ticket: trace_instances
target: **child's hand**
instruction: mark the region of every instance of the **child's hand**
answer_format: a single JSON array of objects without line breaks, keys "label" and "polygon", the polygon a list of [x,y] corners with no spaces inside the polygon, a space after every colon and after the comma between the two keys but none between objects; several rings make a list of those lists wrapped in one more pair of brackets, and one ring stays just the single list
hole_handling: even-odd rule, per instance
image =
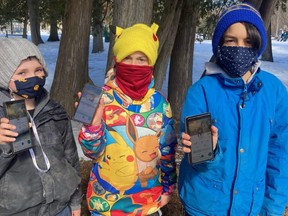
[{"label": "child's hand", "polygon": [[12,131],[16,129],[16,126],[11,124],[9,124],[9,119],[5,118],[1,118],[0,121],[0,144],[3,143],[8,143],[13,142],[17,139],[15,137],[19,136],[18,135],[18,133],[14,131]]},{"label": "child's hand", "polygon": [[99,125],[101,124],[102,114],[103,116],[104,104],[104,98],[101,98],[100,100],[97,108],[92,121],[92,125],[95,126]]},{"label": "child's hand", "polygon": [[[192,142],[190,140],[190,136],[187,134],[183,132],[182,135],[182,140],[181,138],[182,146],[182,150],[186,153],[190,153],[191,151]],[[213,144],[213,151],[215,151],[217,145],[218,139],[218,131],[217,127],[216,127],[212,125],[211,128]]]},{"label": "child's hand", "polygon": [[[104,104],[104,98],[101,98],[98,105],[92,121],[92,124],[90,125],[96,126],[101,124],[102,114],[103,116]],[[78,92],[77,95],[79,99],[80,99],[80,98],[82,94],[81,92]],[[77,100],[74,105],[75,105],[75,108],[77,108],[78,104]]]},{"label": "child's hand", "polygon": [[[83,93],[79,92],[77,94],[79,100],[80,98],[82,94]],[[76,109],[78,105],[78,101],[77,100],[74,104],[74,105]]]}]

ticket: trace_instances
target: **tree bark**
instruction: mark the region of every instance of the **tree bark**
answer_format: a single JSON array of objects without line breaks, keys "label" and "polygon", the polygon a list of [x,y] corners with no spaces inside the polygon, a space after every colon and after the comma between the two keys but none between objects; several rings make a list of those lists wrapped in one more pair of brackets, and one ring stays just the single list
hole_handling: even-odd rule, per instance
[{"label": "tree bark", "polygon": [[102,24],[103,14],[102,16],[103,10],[103,2],[99,0],[93,0],[92,19],[92,34],[93,38],[92,53],[96,53],[104,51],[103,38],[103,28]]},{"label": "tree bark", "polygon": [[273,62],[272,46],[271,39],[271,28],[269,31],[269,27],[271,23],[271,17],[274,11],[277,1],[278,0],[264,0],[266,1],[260,0],[262,1],[254,0],[253,0],[248,1],[258,9],[261,15],[266,29],[267,37],[267,45],[265,50],[263,54],[261,59],[266,61],[270,61]]},{"label": "tree bark", "polygon": [[154,73],[155,83],[154,87],[158,90],[161,90],[165,80],[168,64],[169,63],[172,51],[176,36],[178,26],[180,18],[183,2],[183,0],[167,0],[166,3],[162,18],[161,19],[159,25],[159,29],[157,34],[160,43],[158,52],[159,52],[158,58],[154,68]]},{"label": "tree bark", "polygon": [[57,22],[57,11],[55,9],[54,4],[58,3],[54,1],[49,0],[51,1],[48,2],[49,11],[49,15],[50,29],[50,34],[48,40],[49,41],[59,41],[58,31]]},{"label": "tree bark", "polygon": [[269,61],[271,62],[275,61],[273,59],[272,47],[271,38],[269,40],[269,37],[271,37],[271,22],[267,30],[267,39],[268,37],[266,48],[263,54],[262,55],[261,60],[265,61]]},{"label": "tree bark", "polygon": [[102,37],[103,33],[103,30],[102,25],[98,24],[98,25],[94,27],[92,35],[93,35],[93,42],[92,53],[97,53],[102,52],[104,51],[103,36]]},{"label": "tree bark", "polygon": [[89,40],[90,27],[92,7],[92,0],[67,0],[66,3],[63,27],[63,31],[61,39],[59,51],[54,78],[51,89],[51,97],[63,105],[70,116],[74,113],[74,100],[79,99],[75,96],[77,92],[82,90],[83,86],[89,80],[88,71]]},{"label": "tree bark", "polygon": [[39,9],[39,0],[27,0],[28,10],[30,24],[31,30],[31,36],[32,42],[36,45],[43,43],[44,43],[41,37],[40,30],[40,26]]},{"label": "tree bark", "polygon": [[22,37],[27,39],[27,33],[28,19],[26,18],[24,18],[23,25],[23,30]]},{"label": "tree bark", "polygon": [[56,18],[52,16],[50,18],[50,34],[48,39],[46,40],[49,41],[59,41],[58,31],[57,22]]},{"label": "tree bark", "polygon": [[[154,0],[116,0],[118,1],[114,1],[113,16],[113,24],[114,26],[118,26],[122,28],[126,28],[129,27],[134,24],[139,23],[144,23],[148,25],[150,25],[152,19],[153,5]],[[113,66],[114,65],[113,60],[113,49],[115,37],[114,37],[113,33],[110,33],[110,40],[108,58],[106,69],[107,70]]]},{"label": "tree bark", "polygon": [[170,67],[168,87],[168,100],[170,101],[173,112],[174,118],[176,121],[176,129],[179,122],[181,115],[182,105],[188,88],[192,83],[192,75],[193,57],[195,37],[196,27],[198,18],[198,14],[200,5],[200,0],[184,0],[184,3],[181,15],[180,22],[178,27],[177,34],[172,53]]}]

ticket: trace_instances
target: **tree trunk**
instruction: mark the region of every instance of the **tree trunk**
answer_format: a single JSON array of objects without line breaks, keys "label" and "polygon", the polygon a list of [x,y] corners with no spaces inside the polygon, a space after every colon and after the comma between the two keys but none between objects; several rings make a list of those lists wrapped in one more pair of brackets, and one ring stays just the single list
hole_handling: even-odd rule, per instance
[{"label": "tree trunk", "polygon": [[30,25],[31,30],[31,34],[32,42],[36,45],[43,43],[44,43],[41,37],[40,30],[40,26],[39,9],[39,0],[27,0],[28,10]]},{"label": "tree trunk", "polygon": [[63,24],[63,33],[61,39],[59,51],[54,78],[51,89],[51,97],[63,105],[70,116],[74,113],[74,101],[77,99],[76,92],[81,91],[85,83],[89,81],[88,70],[89,40],[90,27],[92,7],[92,0],[67,0],[66,2],[64,19]]},{"label": "tree trunk", "polygon": [[94,27],[93,34],[93,44],[92,53],[97,53],[102,52],[104,51],[103,38],[103,29],[101,25],[98,25]]},{"label": "tree trunk", "polygon": [[173,112],[174,118],[176,121],[176,129],[179,122],[181,115],[182,105],[188,88],[192,83],[192,75],[193,57],[195,37],[196,27],[197,23],[200,4],[200,0],[184,0],[184,3],[181,15],[180,22],[178,27],[177,34],[172,53],[170,67],[168,87],[168,100],[170,101]]},{"label": "tree trunk", "polygon": [[58,31],[57,22],[56,18],[54,17],[50,17],[50,34],[48,39],[46,40],[49,41],[59,41]]},{"label": "tree trunk", "polygon": [[102,24],[103,20],[103,14],[102,16],[103,10],[103,4],[102,0],[93,0],[92,19],[92,32],[93,40],[92,53],[96,53],[104,51],[103,38],[103,28]]},{"label": "tree trunk", "polygon": [[[116,0],[118,1],[114,1],[113,16],[113,24],[114,26],[118,26],[124,28],[126,28],[132,25],[140,22],[149,25],[151,24],[153,8],[153,4],[154,0]],[[113,33],[110,33],[110,40],[108,58],[106,69],[107,70],[110,68],[114,65],[113,60],[113,49],[115,37],[114,37]]]},{"label": "tree trunk", "polygon": [[23,26],[23,30],[22,37],[27,39],[27,33],[28,19],[26,18],[24,18]]},{"label": "tree trunk", "polygon": [[[272,46],[271,39],[268,39],[267,42],[266,48],[263,54],[262,55],[261,60],[265,61],[269,61],[271,62],[275,61],[273,59]],[[267,30],[267,38],[271,37],[271,24],[270,22],[269,28]]]},{"label": "tree trunk", "polygon": [[267,45],[265,50],[263,54],[261,59],[265,61],[269,61],[273,62],[272,46],[271,37],[271,17],[274,12],[274,10],[276,6],[277,0],[267,0],[262,3],[259,11],[260,11],[262,18],[266,28],[267,38]]},{"label": "tree trunk", "polygon": [[[270,30],[268,29],[271,23],[271,17],[274,11],[277,1],[278,0],[264,0],[266,1],[260,0],[262,1],[255,0],[251,0],[250,3],[256,7],[259,11],[262,17],[263,21],[265,25],[267,36],[267,45],[265,50],[263,54],[261,59],[267,61],[273,61],[273,57],[271,44],[271,28]],[[265,60],[264,58],[265,56]]]},{"label": "tree trunk", "polygon": [[50,23],[50,34],[48,39],[46,40],[49,41],[59,41],[58,30],[57,23],[57,19],[56,17],[50,9],[50,15],[49,19]]},{"label": "tree trunk", "polygon": [[158,58],[154,68],[155,86],[154,84],[155,89],[160,90],[162,89],[162,86],[165,80],[168,65],[176,36],[178,26],[182,8],[183,0],[167,0],[166,3],[164,12],[159,24],[159,29],[157,34],[160,42],[159,48],[158,52],[159,52]]}]

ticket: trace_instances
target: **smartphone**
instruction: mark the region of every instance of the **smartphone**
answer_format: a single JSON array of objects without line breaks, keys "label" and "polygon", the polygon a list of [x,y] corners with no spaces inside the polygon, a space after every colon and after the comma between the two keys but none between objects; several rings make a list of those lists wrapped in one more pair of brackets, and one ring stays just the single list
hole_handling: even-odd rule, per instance
[{"label": "smartphone", "polygon": [[17,154],[18,153],[26,150],[32,147],[31,132],[30,128],[29,127],[29,119],[26,108],[25,104],[25,100],[23,99],[24,100],[20,100],[5,102],[3,103],[5,110],[6,117],[9,119],[9,123],[14,125],[16,126],[16,130],[15,130],[18,134],[15,141],[12,144],[12,149],[13,153]]},{"label": "smartphone", "polygon": [[201,114],[192,116],[189,116],[185,118],[185,129],[186,133],[190,135],[190,139],[192,143],[191,149],[191,153],[188,153],[188,159],[190,164],[196,164],[211,160],[214,158],[213,145],[212,139],[211,124],[211,114],[209,113],[205,113]]},{"label": "smartphone", "polygon": [[81,96],[73,118],[74,120],[87,124],[91,124],[92,121],[97,107],[100,100],[102,96],[103,92],[102,88],[94,85],[89,84],[85,84],[85,85],[82,91],[82,95]]}]

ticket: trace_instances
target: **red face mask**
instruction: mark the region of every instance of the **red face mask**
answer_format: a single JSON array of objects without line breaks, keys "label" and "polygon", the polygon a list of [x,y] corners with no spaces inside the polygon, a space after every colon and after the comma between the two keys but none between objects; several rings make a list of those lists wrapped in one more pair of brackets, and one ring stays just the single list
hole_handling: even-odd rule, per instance
[{"label": "red face mask", "polygon": [[143,66],[126,64],[122,63],[117,63],[116,61],[116,82],[118,86],[122,90],[124,94],[128,95],[131,99],[136,100],[142,100],[148,91],[148,87],[151,82],[152,78],[153,68],[152,66]]}]

